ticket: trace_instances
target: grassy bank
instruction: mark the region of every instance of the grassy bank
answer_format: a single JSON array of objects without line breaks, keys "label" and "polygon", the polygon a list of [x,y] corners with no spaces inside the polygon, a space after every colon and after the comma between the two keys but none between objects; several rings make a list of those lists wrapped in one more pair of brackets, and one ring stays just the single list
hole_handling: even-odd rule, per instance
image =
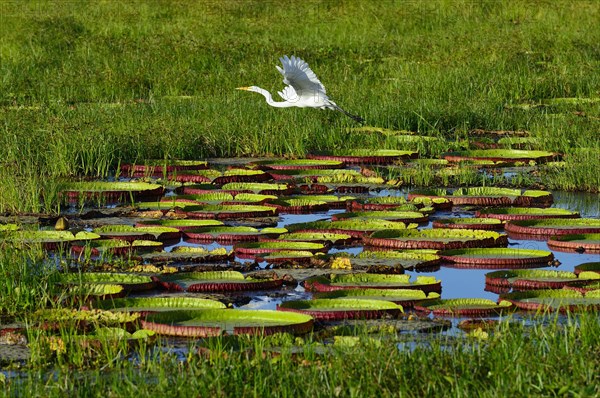
[{"label": "grassy bank", "polygon": [[[190,158],[273,154],[301,156],[310,151],[343,147],[394,147],[394,143],[374,134],[348,134],[346,130],[353,122],[338,113],[308,109],[272,109],[259,95],[233,90],[237,86],[256,84],[274,92],[283,86],[274,67],[281,55],[294,54],[305,58],[326,86],[333,99],[352,112],[362,115],[372,125],[464,139],[471,129],[527,130],[540,139],[541,148],[570,154],[579,147],[598,149],[600,79],[598,49],[600,34],[595,27],[600,8],[596,2],[499,2],[489,1],[383,2],[332,1],[322,2],[149,2],[55,2],[3,3],[0,48],[0,129],[0,180],[6,188],[0,195],[1,211],[56,211],[55,186],[57,178],[74,175],[108,176],[119,163],[151,158]],[[577,161],[568,160],[575,169],[552,179],[556,188],[582,187],[576,179],[597,181],[599,162],[576,168]],[[572,96],[580,100],[553,100]]]},{"label": "grassy bank", "polygon": [[[6,381],[1,395],[10,396],[155,396],[159,395],[182,396],[389,396],[480,396],[485,397],[508,396],[595,396],[600,393],[599,386],[600,354],[597,343],[600,336],[600,323],[596,314],[584,314],[559,325],[556,318],[550,317],[545,324],[530,326],[504,321],[488,338],[462,337],[434,337],[418,344],[390,335],[381,340],[362,333],[325,346],[309,338],[298,339],[282,336],[231,341],[218,339],[201,347],[191,346],[190,351],[156,350],[141,355],[127,356],[123,345],[98,351],[84,365],[76,361],[77,353],[60,354],[58,369],[49,374],[43,369]],[[79,370],[76,377],[72,377],[74,368]],[[292,349],[298,343],[300,348]]]}]

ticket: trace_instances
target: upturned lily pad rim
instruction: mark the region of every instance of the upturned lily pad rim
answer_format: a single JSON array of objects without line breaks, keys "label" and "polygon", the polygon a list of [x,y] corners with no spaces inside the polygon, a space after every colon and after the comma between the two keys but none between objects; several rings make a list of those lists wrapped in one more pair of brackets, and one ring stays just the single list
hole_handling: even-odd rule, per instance
[{"label": "upturned lily pad rim", "polygon": [[489,299],[477,298],[452,298],[450,299],[441,299],[424,302],[415,305],[415,310],[422,312],[431,313],[435,315],[464,316],[464,315],[473,316],[489,316],[510,309],[513,303],[503,300],[497,303]]},{"label": "upturned lily pad rim", "polygon": [[[287,332],[302,334],[309,332],[313,325],[313,318],[305,314],[284,313],[268,310],[216,309],[205,309],[203,310],[171,311],[151,314],[145,319],[141,321],[143,327],[155,331],[160,334],[190,337],[201,337],[216,336],[224,334],[251,334],[269,334]],[[186,325],[177,325],[181,322],[186,322]],[[189,325],[196,320],[197,325]],[[260,326],[261,322],[266,324]]]},{"label": "upturned lily pad rim", "polygon": [[358,310],[402,310],[402,307],[397,304],[390,301],[382,300],[356,299],[314,299],[310,300],[292,300],[284,301],[277,307],[283,309],[309,310],[316,311],[334,311],[341,308],[343,310],[347,309]]},{"label": "upturned lily pad rim", "polygon": [[476,217],[491,218],[502,220],[523,220],[530,219],[553,218],[579,218],[581,213],[560,208],[547,208],[525,207],[506,207],[502,208],[494,207],[496,208],[481,209],[476,212]]},{"label": "upturned lily pad rim", "polygon": [[507,222],[504,229],[509,232],[526,235],[558,235],[573,234],[600,233],[600,220],[592,218],[575,218],[571,219],[555,218],[546,218],[548,219],[528,220],[516,220]]},{"label": "upturned lily pad rim", "polygon": [[313,297],[321,299],[327,298],[344,299],[370,299],[391,301],[392,302],[403,305],[403,307],[412,307],[417,302],[436,300],[440,298],[440,294],[435,292],[426,293],[420,290],[410,289],[375,289],[368,288],[364,289],[345,289],[327,292],[318,292],[313,295]]},{"label": "upturned lily pad rim", "polygon": [[586,278],[579,277],[573,272],[554,270],[503,270],[487,273],[485,276],[486,285],[505,287],[511,287],[515,289],[522,290],[551,288],[556,289],[568,285],[581,285],[595,280],[600,279],[600,274],[596,276],[585,274]]},{"label": "upturned lily pad rim", "polygon": [[[210,299],[194,297],[128,297],[109,300],[96,301],[93,305],[96,308],[107,310],[122,310],[130,312],[141,312],[142,307],[144,312],[154,311],[169,310],[184,308],[189,309],[206,309],[210,308],[217,309],[226,309],[226,305],[219,301]],[[155,310],[151,308],[156,306]]]},{"label": "upturned lily pad rim", "polygon": [[553,260],[554,257],[552,252],[543,250],[512,248],[466,248],[464,249],[456,249],[441,251],[440,255],[443,260],[456,263],[477,264],[483,264],[506,265],[506,266],[539,263],[546,263]]},{"label": "upturned lily pad rim", "polygon": [[[382,283],[378,282],[370,284],[367,284],[360,280],[351,280],[356,277],[331,274],[330,277],[318,276],[309,278],[304,281],[305,288],[309,290],[322,292],[329,291],[349,289],[362,289],[366,288],[387,289],[417,289],[426,292],[441,292],[441,281],[437,280],[434,276],[417,276],[415,280],[411,282],[411,276],[407,274],[399,275],[395,275],[390,279],[394,279],[398,282],[392,281],[388,283]],[[348,274],[351,275],[367,275],[362,279],[367,278],[371,279],[380,277],[370,277],[370,275],[381,275],[379,274]],[[343,279],[342,284],[337,280]]]},{"label": "upturned lily pad rim", "polygon": [[[589,294],[577,290],[569,289],[545,289],[520,292],[522,291],[500,294],[502,300],[510,301],[514,306],[527,311],[555,311],[566,312],[587,309],[600,309],[600,294],[593,293]],[[541,299],[539,301],[526,301],[530,299]],[[586,303],[586,297],[591,299],[591,302]],[[559,300],[558,306],[553,300]],[[573,302],[569,302],[569,300],[577,300]]]},{"label": "upturned lily pad rim", "polygon": [[586,251],[600,251],[600,233],[589,233],[587,234],[569,234],[553,237],[548,240],[547,243],[549,247],[555,250],[560,250],[577,251],[582,249]]}]

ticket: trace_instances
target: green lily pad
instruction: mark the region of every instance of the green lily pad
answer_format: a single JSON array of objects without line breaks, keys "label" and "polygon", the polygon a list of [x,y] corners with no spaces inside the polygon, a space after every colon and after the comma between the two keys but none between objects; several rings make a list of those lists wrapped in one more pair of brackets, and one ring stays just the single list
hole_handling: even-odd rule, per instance
[{"label": "green lily pad", "polygon": [[293,191],[287,184],[267,183],[228,183],[223,185],[221,189],[226,191],[243,192],[251,192],[260,194],[281,195],[289,194]]},{"label": "green lily pad", "polygon": [[531,219],[554,218],[579,218],[580,216],[579,212],[558,208],[549,208],[510,207],[506,208],[493,208],[483,209],[476,212],[476,217],[491,218],[502,220],[524,220]]},{"label": "green lily pad", "polygon": [[304,283],[306,289],[310,291],[324,292],[348,289],[363,289],[367,288],[382,289],[414,289],[421,290],[425,292],[441,292],[441,282],[434,277],[430,276],[417,276],[414,282],[411,281],[411,276],[404,274],[376,274],[354,273],[352,274],[331,274],[329,278],[321,276],[313,277],[306,279]]},{"label": "green lily pad", "polygon": [[554,250],[565,251],[575,251],[596,252],[600,252],[600,233],[591,233],[589,234],[568,234],[554,237],[548,240],[548,247]]},{"label": "green lily pad", "polygon": [[347,244],[354,240],[351,235],[347,234],[332,233],[324,232],[297,232],[295,233],[288,233],[280,235],[277,239],[279,241],[302,241],[309,242],[326,243],[330,243],[333,245],[340,245]]},{"label": "green lily pad", "polygon": [[274,264],[286,262],[295,263],[302,263],[309,262],[314,257],[313,253],[309,251],[293,250],[281,250],[265,253],[259,254],[255,257],[259,261],[265,261],[268,263]]},{"label": "green lily pad", "polygon": [[403,230],[382,230],[374,232],[368,236],[362,237],[365,244],[377,247],[387,247],[399,249],[456,249],[472,247],[486,247],[507,246],[507,236],[491,231],[458,229],[431,229],[423,230],[405,229]]},{"label": "green lily pad", "polygon": [[249,254],[253,255],[263,253],[274,252],[284,250],[292,250],[309,251],[313,253],[320,252],[326,252],[327,248],[324,244],[312,242],[294,241],[264,241],[260,242],[253,242],[238,244],[234,245],[234,252],[237,254]]},{"label": "green lily pad", "polygon": [[79,241],[87,241],[101,238],[100,235],[91,232],[81,231],[74,234],[70,231],[40,230],[30,231],[32,230],[18,230],[16,231],[8,232],[3,235],[3,239],[13,245],[19,246],[23,245],[40,244],[47,250],[53,250],[63,245]]},{"label": "green lily pad", "polygon": [[580,264],[574,267],[574,271],[577,275],[582,272],[593,272],[600,273],[600,262],[588,262],[590,263],[586,263]]},{"label": "green lily pad", "polygon": [[298,170],[321,169],[330,169],[343,168],[344,162],[333,160],[300,159],[283,159],[281,160],[269,160],[252,162],[251,165],[270,170]]},{"label": "green lily pad", "polygon": [[388,314],[396,316],[403,311],[403,307],[393,302],[383,300],[353,299],[314,299],[312,300],[301,300],[285,301],[277,306],[277,310],[282,311],[298,312],[306,314],[320,320],[360,319],[371,319],[380,318]]},{"label": "green lily pad", "polygon": [[333,221],[319,221],[291,224],[286,227],[291,232],[326,232],[347,234],[353,237],[359,238],[366,233],[372,232],[377,230],[390,229],[404,229],[408,228],[412,229],[416,228],[418,224],[407,224],[399,222],[375,219],[363,220],[351,220]]},{"label": "green lily pad", "polygon": [[71,247],[71,251],[75,254],[85,254],[87,250],[91,256],[98,256],[107,253],[115,255],[126,255],[133,252],[146,251],[159,251],[163,249],[163,245],[161,242],[145,240],[139,240],[129,241],[121,239],[98,239],[86,243],[85,245],[79,245],[75,244]]},{"label": "green lily pad", "polygon": [[566,219],[552,218],[550,219],[528,220],[516,220],[507,222],[504,229],[508,232],[523,235],[558,235],[577,234],[600,233],[600,219],[586,218]]},{"label": "green lily pad", "polygon": [[308,333],[313,328],[313,318],[307,315],[265,310],[240,310],[236,309],[216,310],[197,310],[171,311],[151,314],[141,321],[143,327],[155,331],[159,334],[190,337],[205,337],[226,334],[238,335],[242,334],[261,335],[288,332],[299,334]]},{"label": "green lily pad", "polygon": [[495,218],[477,218],[469,217],[467,218],[451,218],[434,220],[432,224],[433,228],[469,229],[494,230],[504,229],[504,222]]},{"label": "green lily pad", "polygon": [[461,267],[476,268],[513,268],[528,267],[534,265],[545,266],[554,259],[552,252],[539,250],[525,249],[499,248],[470,248],[464,249],[447,250],[440,253],[440,255],[443,260]]},{"label": "green lily pad", "polygon": [[245,276],[239,272],[233,271],[210,271],[208,272],[184,272],[166,275],[161,275],[155,279],[162,287],[169,290],[195,292],[239,291],[261,290],[277,288],[282,286],[282,279],[257,279]]},{"label": "green lily pad", "polygon": [[257,205],[199,205],[197,206],[188,206],[181,210],[188,218],[197,219],[220,219],[243,218],[264,217],[277,215],[277,210],[272,207]]},{"label": "green lily pad", "polygon": [[188,160],[164,159],[147,159],[141,164],[120,164],[120,172],[125,175],[133,173],[146,173],[150,174],[166,172],[171,172],[185,170],[198,170],[205,169],[209,166],[206,161]]},{"label": "green lily pad", "polygon": [[327,202],[323,201],[315,200],[309,197],[304,198],[295,198],[271,200],[265,203],[265,205],[274,207],[281,213],[290,213],[297,214],[313,212],[326,211],[329,209]]},{"label": "green lily pad", "polygon": [[173,248],[170,252],[148,253],[141,256],[145,262],[156,263],[197,263],[218,262],[227,261],[231,256],[224,247],[211,250],[202,247],[178,246]]},{"label": "green lily pad", "polygon": [[368,269],[377,268],[379,273],[381,269],[389,268],[389,272],[397,272],[398,269],[402,270],[426,268],[439,265],[440,261],[440,257],[433,251],[423,250],[401,251],[385,250],[387,251],[373,251],[365,250],[356,256],[349,259],[353,269]]},{"label": "green lily pad", "polygon": [[474,150],[455,152],[450,152],[442,155],[444,159],[453,162],[467,160],[482,160],[505,161],[522,161],[526,162],[530,161],[543,162],[551,160],[557,155],[555,153],[544,151],[505,149],[484,149],[482,150]]},{"label": "green lily pad", "polygon": [[314,294],[315,298],[355,299],[384,300],[393,302],[397,304],[401,304],[404,308],[410,308],[416,303],[439,299],[440,297],[439,293],[431,292],[427,294],[420,290],[402,289],[347,289],[345,290],[339,290],[328,292],[318,292]]},{"label": "green lily pad", "polygon": [[139,182],[121,182],[85,181],[83,182],[69,182],[64,184],[61,191],[70,201],[83,199],[86,200],[101,199],[111,201],[127,201],[133,198],[150,197],[148,196],[156,197],[162,195],[164,191],[162,185]]},{"label": "green lily pad", "polygon": [[368,149],[353,149],[351,150],[341,150],[320,154],[310,154],[306,156],[311,159],[330,160],[340,161],[349,164],[391,164],[401,159],[414,158],[418,157],[418,152],[412,151],[389,150],[383,149],[378,150]]},{"label": "green lily pad", "polygon": [[600,279],[600,274],[588,273],[583,273],[579,276],[572,272],[551,270],[504,270],[486,273],[486,285],[493,286],[511,288],[518,290],[545,289],[558,289],[568,285],[573,286],[580,286]]},{"label": "green lily pad", "polygon": [[138,226],[160,226],[179,229],[177,230],[184,231],[190,229],[199,227],[216,226],[224,226],[223,222],[217,220],[185,219],[169,219],[165,220],[152,220],[142,221],[135,225]]},{"label": "green lily pad", "polygon": [[154,312],[195,309],[225,309],[226,305],[218,301],[208,299],[192,297],[138,297],[134,298],[125,298],[119,299],[98,301],[93,304],[94,308],[119,311],[136,312],[146,314]]},{"label": "green lily pad", "polygon": [[588,310],[600,310],[600,290],[596,290],[584,293],[574,290],[568,289],[552,289],[550,290],[542,290],[522,292],[514,292],[501,295],[502,300],[510,301],[516,307],[521,309],[533,311],[560,311],[562,312]]},{"label": "green lily pad", "polygon": [[163,226],[150,226],[136,227],[129,225],[111,224],[95,228],[93,232],[104,238],[121,239],[130,241],[137,240],[148,240],[157,239],[164,240],[179,239],[181,235],[180,229]]},{"label": "green lily pad", "polygon": [[349,219],[379,219],[384,220],[406,222],[404,223],[413,222],[420,223],[427,222],[428,217],[422,213],[414,211],[398,211],[387,210],[383,211],[369,211],[349,212],[338,214],[334,214],[331,219],[334,221]]},{"label": "green lily pad", "polygon": [[60,282],[66,284],[117,284],[123,286],[126,292],[148,290],[155,287],[155,283],[150,276],[123,273],[93,272],[86,272],[82,273],[70,273],[61,275]]},{"label": "green lily pad", "polygon": [[484,317],[499,314],[510,309],[512,305],[511,302],[503,300],[498,303],[488,299],[474,298],[457,298],[455,299],[440,299],[417,304],[415,306],[415,310],[422,312],[431,313],[435,315],[454,316],[471,316]]},{"label": "green lily pad", "polygon": [[413,200],[419,197],[440,198],[438,197],[446,198],[456,205],[502,206],[532,206],[536,205],[543,206],[549,206],[553,201],[553,197],[551,193],[547,191],[513,189],[507,188],[485,187],[471,187],[467,188],[460,188],[452,191],[445,189],[420,189],[411,191],[408,195],[408,200]]},{"label": "green lily pad", "polygon": [[261,231],[253,227],[239,226],[210,226],[206,227],[202,227],[189,229],[184,232],[185,237],[192,240],[209,241],[214,241],[222,243],[249,241],[257,241],[260,235],[265,235]]}]

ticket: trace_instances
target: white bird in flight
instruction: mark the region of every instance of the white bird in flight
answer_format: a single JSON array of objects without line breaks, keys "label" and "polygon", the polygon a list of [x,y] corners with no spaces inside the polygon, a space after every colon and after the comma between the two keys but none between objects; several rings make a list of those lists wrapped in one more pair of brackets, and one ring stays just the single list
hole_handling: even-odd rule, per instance
[{"label": "white bird in flight", "polygon": [[283,81],[287,86],[282,90],[277,93],[285,100],[281,102],[274,101],[270,92],[257,86],[241,87],[236,89],[255,92],[262,94],[265,97],[268,104],[274,107],[284,108],[289,107],[307,107],[323,109],[330,109],[342,112],[356,121],[360,123],[364,121],[361,117],[349,113],[341,108],[326,95],[326,89],[305,61],[295,56],[289,57],[286,55],[280,58],[283,68],[276,66],[278,70],[283,76]]}]

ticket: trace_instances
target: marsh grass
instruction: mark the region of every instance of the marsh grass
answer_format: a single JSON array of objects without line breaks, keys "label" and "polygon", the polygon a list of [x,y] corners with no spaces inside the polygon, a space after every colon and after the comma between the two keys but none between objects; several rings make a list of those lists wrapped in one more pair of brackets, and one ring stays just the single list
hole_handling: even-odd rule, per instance
[{"label": "marsh grass", "polygon": [[[566,315],[539,314],[540,318],[537,322],[507,318],[487,335],[480,333],[469,337],[463,334],[430,336],[425,343],[417,337],[404,337],[391,333],[369,334],[367,330],[357,330],[324,344],[314,336],[295,337],[287,335],[265,337],[223,337],[190,343],[187,349],[175,349],[165,340],[158,339],[149,351],[146,345],[130,347],[114,342],[89,354],[90,347],[74,344],[60,353],[61,359],[56,359],[57,351],[46,348],[40,352],[38,370],[8,381],[3,394],[15,396],[19,394],[53,396],[75,393],[79,395],[155,396],[175,393],[180,396],[287,396],[300,394],[314,396],[483,396],[594,396],[600,393],[598,385],[600,322],[596,314]],[[64,330],[57,335],[68,342],[74,331]],[[75,378],[67,376],[75,369],[84,370]],[[54,366],[51,374],[44,370],[50,362]],[[57,343],[39,335],[39,341]]]},{"label": "marsh grass", "polygon": [[[281,88],[280,77],[274,67],[280,55],[295,54],[306,59],[340,105],[365,117],[371,125],[454,139],[467,137],[471,129],[529,130],[540,143],[540,149],[571,153],[573,148],[592,147],[597,153],[600,106],[597,89],[600,85],[597,50],[600,37],[596,24],[599,9],[596,1],[510,2],[435,1],[431,2],[290,2],[229,1],[173,4],[161,2],[123,3],[53,2],[3,3],[0,33],[0,114],[3,132],[0,136],[0,160],[11,166],[0,168],[0,180],[6,188],[0,196],[1,211],[56,211],[53,186],[59,177],[78,175],[105,177],[115,172],[118,162],[139,162],[149,158],[203,159],[210,156],[285,155],[301,156],[310,151],[363,147],[390,148],[405,146],[378,134],[348,133],[353,121],[338,113],[308,109],[275,109],[265,105],[263,97],[234,90],[238,86],[255,84],[274,91]],[[578,171],[559,173],[557,188],[580,187]],[[435,156],[444,148],[428,144],[425,152]],[[590,175],[599,175],[598,161],[590,165]]]}]

